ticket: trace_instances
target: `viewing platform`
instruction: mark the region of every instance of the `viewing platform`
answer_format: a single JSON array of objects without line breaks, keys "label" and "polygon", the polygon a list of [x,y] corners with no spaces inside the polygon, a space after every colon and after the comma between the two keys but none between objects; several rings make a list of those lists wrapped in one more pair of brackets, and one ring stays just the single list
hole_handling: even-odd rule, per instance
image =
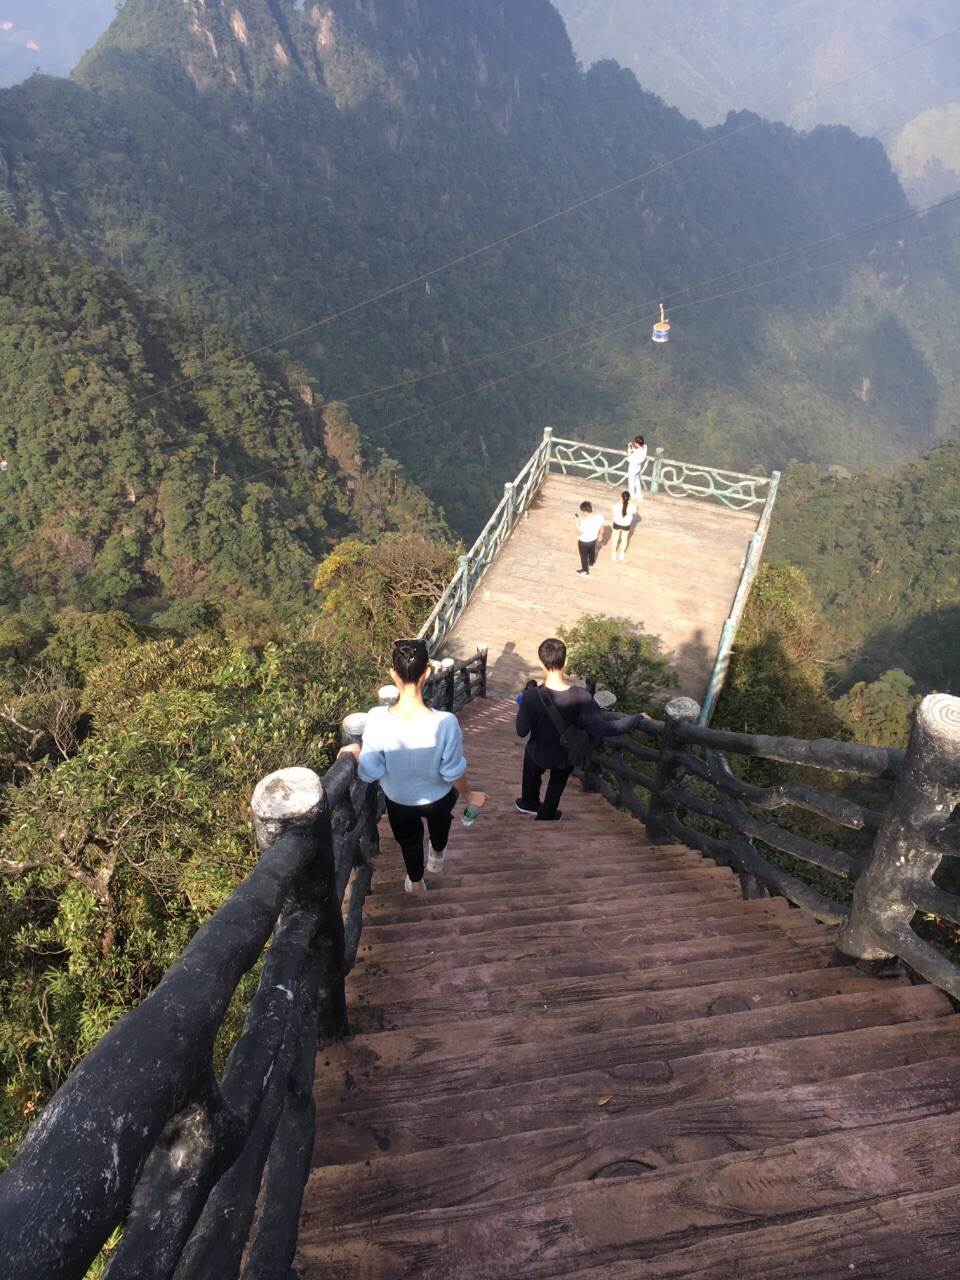
[{"label": "viewing platform", "polygon": [[[504,548],[485,575],[443,647],[442,655],[463,659],[474,653],[478,639],[488,644],[488,679],[491,696],[506,696],[521,689],[527,679],[540,675],[537,645],[561,626],[572,627],[583,614],[600,614],[628,618],[639,631],[655,636],[680,678],[682,693],[703,703],[724,627],[737,593],[750,540],[758,528],[758,513],[674,499],[664,494],[643,497],[623,562],[611,560],[611,509],[620,492],[603,481],[586,481],[571,475],[548,475],[528,510],[528,518],[519,520]],[[574,514],[585,499],[606,517],[604,541],[589,577],[580,577]]]},{"label": "viewing platform", "polygon": [[[780,476],[752,476],[663,459],[663,450],[648,458],[641,478],[644,492],[623,561],[611,559],[613,508],[626,484],[626,452],[553,438],[549,430],[541,447],[514,482],[470,553],[461,558],[461,570],[423,632],[436,656],[461,660],[472,656],[481,643],[488,647],[488,688],[491,696],[511,696],[540,671],[537,656],[539,642],[588,613],[627,618],[638,631],[654,636],[680,678],[680,690],[703,706],[706,724],[723,680],[738,622],[762,551]],[[575,515],[585,499],[605,518],[605,532],[590,576],[580,576]]]}]

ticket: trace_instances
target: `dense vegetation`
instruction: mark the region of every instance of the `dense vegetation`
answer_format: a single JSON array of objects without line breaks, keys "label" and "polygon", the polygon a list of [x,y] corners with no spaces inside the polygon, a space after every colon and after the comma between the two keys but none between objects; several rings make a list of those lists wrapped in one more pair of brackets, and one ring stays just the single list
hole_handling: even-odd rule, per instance
[{"label": "dense vegetation", "polygon": [[[70,81],[38,77],[0,95],[0,139],[6,166],[0,201],[22,224],[103,257],[172,303],[198,307],[254,345],[309,327],[289,347],[326,398],[347,401],[363,433],[400,458],[462,536],[472,537],[548,422],[564,433],[618,443],[642,429],[673,454],[753,470],[799,458],[854,467],[868,450],[881,466],[919,453],[947,431],[960,401],[949,359],[960,307],[951,241],[910,245],[922,229],[911,223],[743,277],[729,272],[908,208],[880,146],[836,127],[803,135],[741,115],[742,134],[435,277],[325,324],[325,318],[712,140],[610,62],[581,73],[558,16],[546,0],[470,3],[326,0],[322,3],[130,0]],[[678,311],[669,348],[653,349],[648,333],[654,300],[684,290],[683,303],[847,257],[852,260],[778,285]],[[539,345],[493,359],[496,352],[533,341]]]},{"label": "dense vegetation", "polygon": [[[0,218],[0,519],[0,1078],[0,1134],[7,1145],[110,1023],[150,989],[196,927],[248,870],[253,851],[247,802],[259,775],[294,760],[324,768],[341,718],[381,680],[384,636],[416,630],[456,560],[438,514],[392,458],[363,443],[344,406],[323,403],[295,365],[276,358],[249,359],[226,329],[157,305],[118,276],[50,241],[34,241]],[[334,589],[345,571],[356,591],[367,582],[376,606],[377,628],[339,606]],[[154,397],[158,384],[177,385],[173,394]],[[214,377],[196,376],[214,359]],[[433,577],[410,575],[421,563]]]},{"label": "dense vegetation", "polygon": [[851,475],[809,466],[792,468],[786,477],[768,545],[768,554],[801,566],[829,622],[833,638],[824,657],[841,691],[860,681],[872,681],[893,667],[906,670],[919,692],[938,690],[960,695],[960,562],[957,543],[960,532],[960,439],[954,437],[891,475]]},{"label": "dense vegetation", "polygon": [[[40,621],[63,606],[97,610],[126,609],[145,617],[172,601],[209,599],[223,611],[237,613],[259,600],[281,619],[306,603],[318,560],[344,536],[411,524],[438,527],[428,503],[381,452],[361,449],[357,432],[340,406],[324,406],[294,367],[276,360],[249,361],[229,333],[185,313],[174,315],[144,298],[119,278],[49,241],[35,244],[0,218],[0,453],[8,467],[0,476],[0,617],[13,610]],[[156,397],[159,385],[177,389]]]}]

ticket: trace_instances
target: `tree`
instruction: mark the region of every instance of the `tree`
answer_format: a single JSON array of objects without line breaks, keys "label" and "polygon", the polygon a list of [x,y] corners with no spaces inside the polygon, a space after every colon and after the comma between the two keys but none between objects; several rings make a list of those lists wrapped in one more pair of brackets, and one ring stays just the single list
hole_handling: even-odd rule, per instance
[{"label": "tree", "polygon": [[395,638],[416,635],[453,575],[457,561],[457,548],[419,533],[386,534],[374,542],[344,541],[319,565],[314,584],[320,599],[320,613],[312,628],[313,638],[322,645],[328,662],[336,663],[355,688],[370,690],[382,681],[386,661]]},{"label": "tree", "polygon": [[567,644],[568,669],[589,683],[608,689],[616,695],[619,710],[625,713],[656,710],[666,692],[679,686],[679,680],[659,651],[659,641],[640,631],[628,619],[596,615],[583,615],[572,628],[560,628],[557,635]]}]

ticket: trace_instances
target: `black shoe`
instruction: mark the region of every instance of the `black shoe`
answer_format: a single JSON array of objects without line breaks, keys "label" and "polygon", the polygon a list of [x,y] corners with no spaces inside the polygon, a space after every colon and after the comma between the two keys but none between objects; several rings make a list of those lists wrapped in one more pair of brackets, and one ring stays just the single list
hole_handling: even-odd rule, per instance
[{"label": "black shoe", "polygon": [[581,570],[576,570],[577,576],[589,576],[589,570]]},{"label": "black shoe", "polygon": [[541,821],[558,821],[562,820],[562,813],[559,809],[550,814],[546,815],[539,813],[536,816],[536,820]]},{"label": "black shoe", "polygon": [[539,812],[539,805],[535,808],[527,807],[524,803],[522,798],[518,798],[515,802],[515,807],[518,812],[527,816],[538,816]]}]

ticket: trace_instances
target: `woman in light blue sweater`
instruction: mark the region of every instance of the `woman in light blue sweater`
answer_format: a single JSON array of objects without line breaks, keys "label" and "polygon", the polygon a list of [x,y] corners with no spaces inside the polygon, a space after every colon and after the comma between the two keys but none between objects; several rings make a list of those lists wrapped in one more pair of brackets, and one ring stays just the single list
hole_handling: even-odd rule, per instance
[{"label": "woman in light blue sweater", "polygon": [[423,640],[399,640],[394,645],[390,675],[400,694],[394,706],[374,708],[369,712],[361,742],[342,748],[339,754],[350,753],[357,762],[359,775],[364,781],[381,783],[391,829],[402,851],[407,874],[405,882],[406,892],[425,892],[423,826],[425,820],[430,836],[426,869],[433,874],[441,872],[457,793],[469,804],[480,808],[488,798],[486,793],[472,790],[467,782],[461,728],[455,715],[426,707],[422,695],[429,663],[428,648]]}]

